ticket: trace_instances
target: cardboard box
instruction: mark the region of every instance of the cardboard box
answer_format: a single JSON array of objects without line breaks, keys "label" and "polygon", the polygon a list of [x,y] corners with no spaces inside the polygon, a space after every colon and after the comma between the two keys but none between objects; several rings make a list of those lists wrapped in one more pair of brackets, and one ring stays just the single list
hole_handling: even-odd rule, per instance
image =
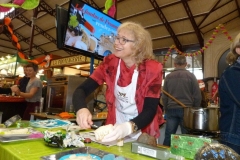
[{"label": "cardboard box", "polygon": [[210,143],[213,141],[211,138],[202,137],[193,135],[181,134],[172,134],[171,137],[171,149],[170,149],[173,154],[182,156],[186,158],[193,159],[198,150],[205,145],[205,144]]}]

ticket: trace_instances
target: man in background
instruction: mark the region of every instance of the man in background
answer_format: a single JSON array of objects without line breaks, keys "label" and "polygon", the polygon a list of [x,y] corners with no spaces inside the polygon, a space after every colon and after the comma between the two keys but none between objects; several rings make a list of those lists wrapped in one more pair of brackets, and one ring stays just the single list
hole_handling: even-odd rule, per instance
[{"label": "man in background", "polygon": [[[184,68],[187,66],[186,57],[183,55],[179,55],[175,57],[174,61],[174,65],[175,69],[169,74],[165,77],[163,89],[179,101],[182,102],[185,106],[190,107],[200,107],[201,103],[201,93],[199,87],[198,82],[194,74],[193,74]],[[183,107],[171,98],[169,97],[163,92],[162,98],[163,104],[165,111],[166,123],[165,138],[163,144],[163,145],[170,146],[171,142],[171,134],[175,134],[179,125],[180,125],[182,134],[186,134],[187,130],[184,128],[183,123],[184,112]]]},{"label": "man in background", "polygon": [[27,68],[25,64],[23,67],[24,71],[24,75],[26,75],[20,79],[19,82],[19,89],[20,91],[25,93],[26,91],[26,87],[28,83],[30,78],[28,77],[27,76]]}]

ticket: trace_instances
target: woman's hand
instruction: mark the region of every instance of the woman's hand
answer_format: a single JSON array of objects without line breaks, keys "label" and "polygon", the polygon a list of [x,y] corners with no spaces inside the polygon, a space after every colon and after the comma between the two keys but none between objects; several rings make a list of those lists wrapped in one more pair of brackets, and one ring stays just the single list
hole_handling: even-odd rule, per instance
[{"label": "woman's hand", "polygon": [[12,91],[13,92],[15,92],[18,96],[20,93],[20,91],[17,85],[12,85],[14,86],[10,87]]},{"label": "woman's hand", "polygon": [[79,110],[78,109],[76,116],[76,120],[81,129],[86,129],[91,128],[92,123],[93,125],[92,119],[92,115],[88,109],[87,108],[83,108]]},{"label": "woman's hand", "polygon": [[113,127],[111,132],[105,136],[104,137],[102,140],[102,142],[109,142],[117,140],[120,140],[129,135],[133,132],[132,129],[132,124],[129,122],[125,122],[120,124],[115,124]]}]

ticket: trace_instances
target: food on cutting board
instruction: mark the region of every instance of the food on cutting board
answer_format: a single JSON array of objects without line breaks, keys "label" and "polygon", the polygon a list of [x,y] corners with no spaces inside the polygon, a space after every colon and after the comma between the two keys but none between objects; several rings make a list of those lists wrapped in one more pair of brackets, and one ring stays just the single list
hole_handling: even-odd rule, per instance
[{"label": "food on cutting board", "polygon": [[[113,131],[113,125],[111,124],[107,125],[105,125],[100,127],[96,130],[94,131],[95,135],[95,139],[98,141],[101,141],[104,137],[105,136],[111,132]],[[123,146],[123,141],[124,143],[123,139],[119,139],[118,141],[117,139],[117,144],[115,145],[119,146]]]},{"label": "food on cutting board", "polygon": [[105,125],[100,127],[94,131],[96,140],[99,141],[101,141],[104,137],[105,136],[111,132],[112,130],[113,132],[113,125],[111,124],[107,124],[109,125]]},{"label": "food on cutting board", "polygon": [[137,142],[138,142],[150,145],[154,147],[157,147],[157,142],[155,137],[154,136],[150,136],[150,135],[146,133],[143,133],[138,137]]},{"label": "food on cutting board", "polygon": [[16,135],[26,134],[30,134],[29,130],[27,129],[29,128],[25,128],[21,129],[6,129],[0,130],[0,135],[15,135],[18,134]]},{"label": "food on cutting board", "polygon": [[63,146],[64,147],[83,147],[85,146],[83,142],[81,142],[85,139],[80,135],[78,135],[73,131],[69,132],[68,131],[66,135],[65,135],[60,131],[52,131],[48,130],[44,131],[44,141],[48,143],[53,143],[53,144],[57,143],[54,141],[63,141],[61,142]]}]

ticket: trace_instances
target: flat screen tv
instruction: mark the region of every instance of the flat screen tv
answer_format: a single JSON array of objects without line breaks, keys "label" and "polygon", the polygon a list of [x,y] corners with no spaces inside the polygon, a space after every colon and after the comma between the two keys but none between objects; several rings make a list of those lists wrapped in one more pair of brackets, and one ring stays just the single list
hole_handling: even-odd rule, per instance
[{"label": "flat screen tv", "polygon": [[89,5],[89,4],[80,0],[70,0],[69,5],[67,23],[64,39],[64,47],[75,50],[79,51],[79,54],[84,53],[88,55],[94,55],[94,57],[102,59],[103,57],[108,55],[112,53],[114,49],[113,46],[114,41],[114,37],[117,33],[117,29],[121,23],[113,18]]}]

